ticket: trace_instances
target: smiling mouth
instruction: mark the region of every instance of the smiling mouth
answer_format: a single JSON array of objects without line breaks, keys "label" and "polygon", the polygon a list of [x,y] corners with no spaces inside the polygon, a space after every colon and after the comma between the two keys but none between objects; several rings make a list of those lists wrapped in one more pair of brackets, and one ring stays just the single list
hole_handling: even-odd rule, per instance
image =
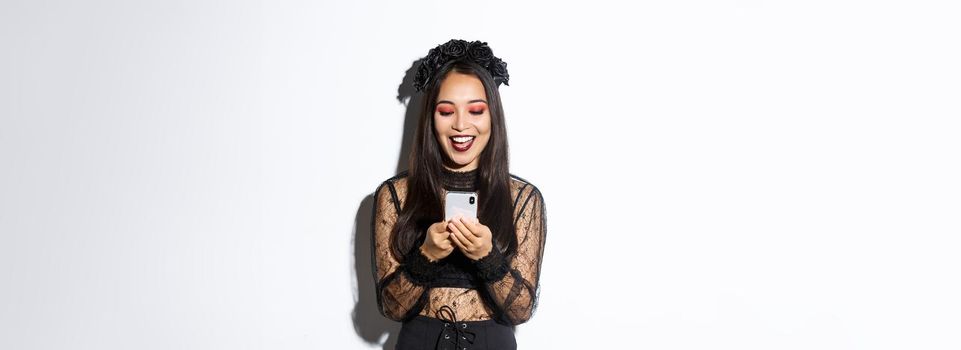
[{"label": "smiling mouth", "polygon": [[475,136],[457,136],[455,137],[450,137],[451,144],[454,149],[459,152],[464,152],[471,148],[475,138]]}]

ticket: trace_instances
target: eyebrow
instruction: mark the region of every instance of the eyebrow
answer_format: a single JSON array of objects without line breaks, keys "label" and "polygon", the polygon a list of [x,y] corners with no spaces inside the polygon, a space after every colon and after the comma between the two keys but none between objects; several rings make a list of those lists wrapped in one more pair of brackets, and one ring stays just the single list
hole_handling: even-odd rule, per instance
[{"label": "eyebrow", "polygon": [[[477,99],[469,101],[468,100],[468,104],[478,102],[482,102],[486,104],[488,102],[482,99]],[[447,100],[442,100],[437,102],[437,105],[444,103],[455,105],[456,104],[451,101]]]}]

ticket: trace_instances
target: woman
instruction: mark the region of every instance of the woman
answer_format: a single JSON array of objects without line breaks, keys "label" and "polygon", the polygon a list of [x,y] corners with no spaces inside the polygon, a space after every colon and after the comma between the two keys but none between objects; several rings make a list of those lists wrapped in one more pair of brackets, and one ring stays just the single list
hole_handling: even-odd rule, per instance
[{"label": "woman", "polygon": [[[374,264],[379,308],[384,317],[403,322],[396,349],[516,349],[513,326],[529,320],[536,306],[540,270],[545,238],[545,206],[540,191],[530,182],[509,173],[507,136],[498,86],[508,80],[505,63],[493,55],[485,42],[452,40],[431,50],[422,61],[414,81],[415,89],[424,93],[424,106],[411,149],[409,169],[385,181],[376,189],[372,223]],[[444,201],[447,191],[477,192],[478,212],[476,220],[458,217],[444,221]]]}]

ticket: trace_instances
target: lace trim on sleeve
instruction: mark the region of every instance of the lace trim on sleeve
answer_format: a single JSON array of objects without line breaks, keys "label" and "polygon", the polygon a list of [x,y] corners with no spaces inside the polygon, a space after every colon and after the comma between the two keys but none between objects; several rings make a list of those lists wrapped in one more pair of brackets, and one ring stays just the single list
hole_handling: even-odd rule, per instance
[{"label": "lace trim on sleeve", "polygon": [[505,256],[498,248],[496,241],[492,241],[493,248],[488,255],[478,260],[472,262],[478,273],[478,275],[484,283],[500,280],[507,274],[510,269]]},{"label": "lace trim on sleeve", "polygon": [[405,271],[410,277],[413,282],[425,286],[430,286],[436,279],[441,266],[438,262],[430,262],[429,259],[420,252],[419,245],[415,245],[407,255],[405,259],[405,263],[402,265]]}]

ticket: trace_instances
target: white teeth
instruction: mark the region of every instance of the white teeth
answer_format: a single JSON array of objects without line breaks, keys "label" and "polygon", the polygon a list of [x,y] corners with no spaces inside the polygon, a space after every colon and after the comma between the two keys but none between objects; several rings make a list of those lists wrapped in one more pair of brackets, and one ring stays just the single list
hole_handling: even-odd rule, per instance
[{"label": "white teeth", "polygon": [[471,136],[465,136],[463,137],[454,137],[452,138],[454,142],[461,143],[467,142],[473,139],[475,137]]}]

